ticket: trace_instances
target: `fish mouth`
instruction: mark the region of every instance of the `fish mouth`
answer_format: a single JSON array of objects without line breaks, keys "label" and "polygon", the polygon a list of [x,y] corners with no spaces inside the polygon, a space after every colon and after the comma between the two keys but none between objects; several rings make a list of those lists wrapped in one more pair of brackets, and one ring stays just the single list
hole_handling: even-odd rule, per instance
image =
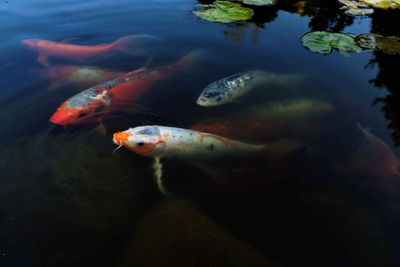
[{"label": "fish mouth", "polygon": [[66,116],[64,116],[58,112],[55,112],[51,117],[49,121],[54,124],[62,126],[66,126],[68,123],[68,117]]},{"label": "fish mouth", "polygon": [[123,132],[118,132],[113,134],[113,142],[117,145],[124,145],[132,135],[130,132],[126,131],[121,131]]},{"label": "fish mouth", "polygon": [[205,107],[209,106],[209,104],[204,97],[199,97],[196,102],[198,105]]}]

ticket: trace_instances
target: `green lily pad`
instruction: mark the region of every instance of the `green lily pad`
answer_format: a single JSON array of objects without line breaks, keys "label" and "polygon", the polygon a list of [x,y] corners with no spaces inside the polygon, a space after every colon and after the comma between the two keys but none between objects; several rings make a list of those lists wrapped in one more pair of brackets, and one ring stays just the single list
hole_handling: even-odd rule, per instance
[{"label": "green lily pad", "polygon": [[400,53],[400,39],[399,37],[391,36],[384,36],[377,34],[369,33],[365,33],[367,34],[362,34],[355,37],[355,40],[359,46],[365,49],[376,49],[381,51],[387,54],[395,55],[399,55]]},{"label": "green lily pad", "polygon": [[244,3],[244,4],[258,6],[262,6],[275,5],[277,2],[277,0],[242,0],[240,1]]},{"label": "green lily pad", "polygon": [[243,7],[239,3],[235,3],[228,1],[224,1],[217,0],[213,4],[207,5],[197,5],[205,10],[193,11],[193,14],[201,18],[209,21],[225,23],[235,22],[240,21],[244,21],[250,19],[254,14],[253,10],[249,8]]},{"label": "green lily pad", "polygon": [[344,54],[351,53],[358,53],[362,51],[362,48],[358,46],[356,42],[354,41],[354,37],[347,34],[340,33],[336,33],[321,31],[313,31],[315,32],[310,32],[304,35],[301,40],[302,44],[311,51],[322,54],[328,54],[332,52],[332,49],[337,49],[340,53]]}]

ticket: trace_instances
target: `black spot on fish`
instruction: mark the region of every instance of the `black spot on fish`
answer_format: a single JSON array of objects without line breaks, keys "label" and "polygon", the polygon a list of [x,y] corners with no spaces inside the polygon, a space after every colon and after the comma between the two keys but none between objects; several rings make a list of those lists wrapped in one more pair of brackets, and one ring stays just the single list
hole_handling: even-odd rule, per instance
[{"label": "black spot on fish", "polygon": [[211,92],[207,92],[205,93],[205,97],[210,98],[215,98],[221,95],[221,93],[216,91],[209,91]]},{"label": "black spot on fish", "polygon": [[209,150],[214,150],[214,145],[212,144],[211,143],[208,147]]}]

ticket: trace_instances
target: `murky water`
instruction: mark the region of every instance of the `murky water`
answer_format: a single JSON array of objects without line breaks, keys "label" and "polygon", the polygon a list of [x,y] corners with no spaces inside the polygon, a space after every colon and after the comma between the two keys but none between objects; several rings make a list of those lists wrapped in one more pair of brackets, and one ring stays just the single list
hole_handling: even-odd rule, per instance
[{"label": "murky water", "polygon": [[[336,50],[326,55],[315,53],[302,46],[301,37],[311,31],[328,31],[352,34],[374,33],[386,36],[400,36],[396,21],[397,11],[377,11],[370,17],[352,17],[344,15],[335,1],[282,1],[274,7],[255,8],[255,16],[248,22],[224,24],[203,21],[191,13],[198,1],[65,1],[56,4],[52,1],[10,1],[1,1],[0,88],[0,266],[117,266],[127,246],[135,236],[135,228],[152,205],[163,199],[153,177],[152,158],[140,156],[124,148],[113,153],[112,133],[143,125],[159,125],[196,129],[252,144],[267,144],[266,153],[233,160],[220,157],[206,168],[187,160],[163,160],[164,184],[171,193],[194,203],[205,214],[234,237],[280,265],[295,266],[302,264],[321,266],[398,266],[400,203],[400,176],[393,158],[398,156],[399,133],[398,78],[399,56],[377,50],[343,55]],[[105,135],[96,130],[96,121],[63,127],[48,121],[64,100],[96,84],[61,77],[38,62],[37,53],[22,45],[20,40],[35,38],[84,45],[106,44],[131,34],[150,34],[164,40],[161,46],[142,55],[118,53],[89,60],[50,59],[51,66],[90,67],[113,73],[125,73],[145,66],[149,69],[173,64],[189,53],[200,49],[201,53],[182,69],[147,88],[143,95],[104,118]],[[299,81],[282,78],[281,83],[257,88],[234,102],[207,109],[196,104],[197,97],[207,85],[230,75],[249,70],[264,70],[276,74],[302,76]],[[357,128],[357,123],[370,130],[371,135]]]}]

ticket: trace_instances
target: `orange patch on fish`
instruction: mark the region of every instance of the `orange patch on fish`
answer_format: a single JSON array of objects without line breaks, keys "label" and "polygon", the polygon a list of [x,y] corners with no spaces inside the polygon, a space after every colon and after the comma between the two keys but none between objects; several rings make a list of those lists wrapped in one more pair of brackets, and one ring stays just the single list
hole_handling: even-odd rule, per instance
[{"label": "orange patch on fish", "polygon": [[122,144],[126,143],[131,135],[132,134],[128,131],[124,131],[122,132],[114,133],[113,138],[115,143],[116,142],[118,144]]},{"label": "orange patch on fish", "polygon": [[147,143],[142,146],[136,146],[133,148],[132,149],[133,151],[139,154],[146,154],[150,153],[155,149],[158,144],[165,144],[165,141],[162,141],[162,140],[155,143]]},{"label": "orange patch on fish", "polygon": [[205,138],[205,135],[203,133],[199,133],[198,138],[200,142],[203,142]]}]

